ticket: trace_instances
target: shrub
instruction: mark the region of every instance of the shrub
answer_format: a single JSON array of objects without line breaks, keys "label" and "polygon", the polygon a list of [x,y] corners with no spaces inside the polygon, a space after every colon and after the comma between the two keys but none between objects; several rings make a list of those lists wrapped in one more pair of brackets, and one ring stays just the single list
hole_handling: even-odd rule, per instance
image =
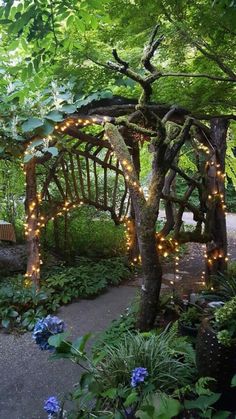
[{"label": "shrub", "polygon": [[215,319],[214,324],[215,328],[218,330],[217,337],[220,343],[226,346],[231,346],[236,340],[236,296],[229,301],[222,307],[216,310],[214,314]]},{"label": "shrub", "polygon": [[68,214],[68,239],[66,244],[64,241],[65,234],[64,227],[64,222],[63,218],[58,218],[58,233],[57,244],[55,241],[53,228],[53,223],[49,222],[44,233],[42,241],[45,249],[55,249],[64,255],[65,253],[70,260],[76,255],[92,258],[104,258],[125,255],[125,244],[124,229],[123,225],[117,226],[114,223],[107,214],[98,212],[95,208],[84,206]]},{"label": "shrub", "polygon": [[110,387],[127,386],[130,384],[130,372],[140,365],[149,371],[149,382],[153,385],[153,389],[163,391],[170,393],[180,385],[183,386],[188,384],[196,373],[194,352],[190,344],[187,343],[185,339],[177,336],[177,324],[159,334],[147,333],[149,334],[137,334],[129,333],[123,341],[113,346],[108,346],[105,348],[106,356],[97,366],[96,380],[102,385],[104,391]]},{"label": "shrub", "polygon": [[193,306],[194,307],[189,307],[186,311],[182,312],[180,316],[179,321],[186,326],[191,327],[196,327],[200,325],[203,314],[200,308]]}]

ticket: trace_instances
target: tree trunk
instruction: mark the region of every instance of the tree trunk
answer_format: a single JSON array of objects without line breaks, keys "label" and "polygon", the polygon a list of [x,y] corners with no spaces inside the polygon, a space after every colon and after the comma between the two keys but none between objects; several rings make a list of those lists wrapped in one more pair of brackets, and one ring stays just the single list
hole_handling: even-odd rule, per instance
[{"label": "tree trunk", "polygon": [[148,331],[153,327],[157,313],[158,302],[161,288],[162,276],[162,268],[156,246],[156,221],[152,222],[148,217],[144,217],[142,221],[137,225],[139,241],[139,246],[142,263],[142,268],[143,282],[141,292],[141,300],[138,318],[136,324],[137,328],[142,331]]},{"label": "tree trunk", "polygon": [[135,222],[135,214],[133,208],[131,210],[131,217],[126,221],[127,239],[128,246],[127,247],[128,251],[128,255],[129,261],[133,264],[137,264],[139,260],[139,256],[140,254],[138,240],[136,227]]},{"label": "tree trunk", "polygon": [[227,232],[226,227],[225,204],[225,164],[226,144],[227,130],[229,125],[228,120],[221,118],[215,118],[211,120],[211,138],[214,149],[214,153],[211,158],[207,171],[208,206],[207,213],[207,228],[212,238],[211,242],[207,243],[206,274],[206,280],[212,275],[216,275],[218,273],[224,273],[227,268]]},{"label": "tree trunk", "polygon": [[33,158],[25,165],[26,179],[26,200],[25,204],[27,219],[26,237],[27,239],[27,271],[26,276],[32,279],[32,281],[37,289],[39,289],[40,281],[40,262],[39,239],[39,235],[40,231],[38,223],[39,223],[38,216],[38,199],[37,194],[36,171],[36,166],[35,159]]}]

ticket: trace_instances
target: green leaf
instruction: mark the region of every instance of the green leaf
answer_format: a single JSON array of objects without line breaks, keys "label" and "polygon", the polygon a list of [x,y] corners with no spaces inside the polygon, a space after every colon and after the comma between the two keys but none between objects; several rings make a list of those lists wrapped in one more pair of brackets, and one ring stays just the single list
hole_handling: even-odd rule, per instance
[{"label": "green leaf", "polygon": [[63,116],[60,112],[55,110],[50,112],[46,115],[46,119],[48,119],[55,122],[59,122],[63,120],[64,119]]},{"label": "green leaf", "polygon": [[[60,347],[60,346],[64,340],[65,342],[69,334],[68,333],[68,332],[63,332],[65,333],[60,333],[52,336],[48,339],[48,343],[52,346],[56,348]],[[68,346],[72,344],[68,342]]]},{"label": "green leaf", "polygon": [[68,105],[63,105],[61,109],[62,112],[69,113],[67,114],[74,113],[76,111],[77,107],[78,106],[74,105],[66,104]]},{"label": "green leaf", "polygon": [[37,128],[42,126],[44,122],[41,119],[33,117],[31,118],[30,118],[22,124],[22,131],[25,132],[31,132],[35,130]]},{"label": "green leaf", "polygon": [[51,121],[47,120],[45,120],[43,126],[42,126],[37,129],[37,133],[42,136],[46,136],[51,134],[54,130],[54,125]]},{"label": "green leaf", "polygon": [[117,389],[115,388],[111,388],[102,393],[102,396],[105,397],[109,398],[110,399],[115,399],[113,398],[117,397]]},{"label": "green leaf", "polygon": [[236,387],[236,373],[232,378],[231,383],[231,387]]},{"label": "green leaf", "polygon": [[58,149],[55,147],[50,147],[45,150],[50,153],[51,153],[53,157],[57,156],[58,154]]},{"label": "green leaf", "polygon": [[83,336],[76,339],[72,344],[73,348],[72,349],[72,353],[74,348],[78,351],[82,353],[83,352],[87,342],[90,338],[91,337],[91,333],[90,333],[83,335]]},{"label": "green leaf", "polygon": [[90,392],[91,392],[98,395],[101,394],[101,384],[100,384],[96,381],[95,380],[90,383],[89,384],[88,388]]},{"label": "green leaf", "polygon": [[86,372],[82,374],[80,381],[80,385],[81,389],[82,389],[86,388],[93,379],[92,373],[88,372]]},{"label": "green leaf", "polygon": [[195,400],[188,400],[184,402],[185,408],[189,410],[192,409],[198,409],[203,412],[209,407],[213,405],[216,401],[218,401],[221,395],[220,393],[214,393],[208,396],[206,395],[202,395],[200,396]]},{"label": "green leaf", "polygon": [[153,406],[143,406],[143,407],[135,413],[136,417],[142,419],[154,419],[155,409]]},{"label": "green leaf", "polygon": [[4,328],[8,328],[10,324],[10,320],[8,319],[2,319],[1,323]]},{"label": "green leaf", "polygon": [[19,313],[15,310],[12,309],[9,314],[10,316],[10,317],[14,318],[18,317]]},{"label": "green leaf", "polygon": [[30,149],[38,146],[43,144],[43,140],[41,139],[37,139],[39,140],[33,140],[31,143],[28,148]]},{"label": "green leaf", "polygon": [[134,391],[130,393],[126,399],[124,403],[124,406],[127,407],[131,405],[138,400],[138,394]]},{"label": "green leaf", "polygon": [[212,419],[226,419],[230,417],[231,413],[232,412],[226,411],[220,411],[218,412],[213,414]]}]

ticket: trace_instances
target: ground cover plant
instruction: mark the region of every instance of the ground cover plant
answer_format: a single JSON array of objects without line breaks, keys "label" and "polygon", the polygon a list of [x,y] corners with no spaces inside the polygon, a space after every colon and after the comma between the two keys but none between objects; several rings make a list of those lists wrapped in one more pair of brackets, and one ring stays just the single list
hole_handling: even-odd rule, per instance
[{"label": "ground cover plant", "polygon": [[0,283],[0,313],[1,325],[5,328],[17,327],[24,329],[32,330],[36,321],[49,313],[56,311],[59,307],[77,299],[88,298],[92,298],[104,291],[110,286],[115,286],[120,284],[122,280],[128,279],[132,273],[123,258],[117,258],[94,261],[84,258],[80,258],[78,266],[70,267],[54,267],[46,273],[40,292],[39,293],[25,277],[20,275],[12,278],[7,278]]}]

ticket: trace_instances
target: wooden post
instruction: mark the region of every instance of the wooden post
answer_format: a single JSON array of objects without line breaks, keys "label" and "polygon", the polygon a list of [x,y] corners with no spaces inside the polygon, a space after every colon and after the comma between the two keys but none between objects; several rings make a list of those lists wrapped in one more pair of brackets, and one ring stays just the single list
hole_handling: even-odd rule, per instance
[{"label": "wooden post", "polygon": [[219,118],[215,118],[211,120],[211,141],[214,148],[214,152],[212,155],[207,167],[207,189],[208,193],[207,204],[207,214],[206,218],[207,222],[207,229],[213,239],[207,243],[206,258],[206,280],[211,276],[219,273],[224,273],[227,268],[227,235],[225,209],[225,165],[226,143],[227,131],[229,123],[227,119]]},{"label": "wooden post", "polygon": [[39,289],[40,283],[40,262],[39,239],[40,229],[39,225],[38,212],[38,199],[37,192],[36,169],[36,162],[34,157],[25,165],[26,181],[26,200],[25,205],[27,220],[26,234],[27,242],[27,269],[26,276],[31,279],[36,288]]}]

